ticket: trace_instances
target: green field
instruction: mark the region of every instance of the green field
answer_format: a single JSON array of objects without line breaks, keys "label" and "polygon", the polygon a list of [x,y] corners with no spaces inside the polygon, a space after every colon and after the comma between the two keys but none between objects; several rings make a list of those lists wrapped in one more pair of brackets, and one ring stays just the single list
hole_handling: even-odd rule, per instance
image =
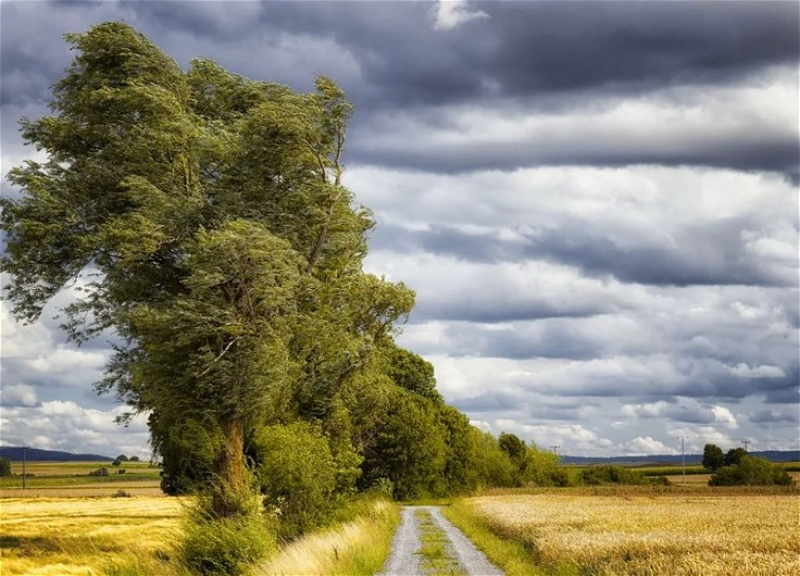
[{"label": "green field", "polygon": [[[25,483],[26,489],[43,489],[97,487],[108,485],[119,487],[123,485],[140,486],[157,486],[160,480],[160,469],[147,462],[126,462],[117,467],[106,461],[84,462],[42,462],[33,461],[25,463],[26,476]],[[0,477],[0,489],[5,497],[20,495],[16,490],[21,490],[23,485],[22,470],[22,462],[13,461],[11,466],[14,476]],[[90,473],[100,468],[106,468],[110,473],[106,476],[91,476]]]}]

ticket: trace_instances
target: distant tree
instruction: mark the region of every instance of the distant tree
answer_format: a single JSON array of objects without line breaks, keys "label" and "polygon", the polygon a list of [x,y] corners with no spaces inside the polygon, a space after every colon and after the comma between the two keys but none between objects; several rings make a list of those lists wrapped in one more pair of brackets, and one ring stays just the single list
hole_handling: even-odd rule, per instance
[{"label": "distant tree", "polygon": [[109,474],[109,472],[107,468],[103,467],[100,468],[88,473],[89,476],[98,476],[102,477],[110,475]]},{"label": "distant tree", "polygon": [[117,458],[112,462],[112,466],[113,466],[117,467],[121,465],[122,462]]},{"label": "distant tree", "polygon": [[140,460],[140,458],[138,456],[134,455],[135,456],[131,456],[129,459],[130,462],[139,462]]},{"label": "distant tree", "polygon": [[0,457],[0,477],[12,476],[13,474],[11,466],[11,459],[4,457]]},{"label": "distant tree", "polygon": [[714,444],[706,444],[704,448],[702,463],[702,466],[713,473],[719,468],[723,466],[725,462],[725,460],[722,449],[718,446]]},{"label": "distant tree", "polygon": [[740,447],[738,448],[731,449],[725,454],[723,464],[725,466],[734,466],[738,464],[744,456],[748,455],[747,451]]},{"label": "distant tree", "polygon": [[129,460],[127,456],[124,454],[120,454],[114,459],[121,462],[125,462]]}]

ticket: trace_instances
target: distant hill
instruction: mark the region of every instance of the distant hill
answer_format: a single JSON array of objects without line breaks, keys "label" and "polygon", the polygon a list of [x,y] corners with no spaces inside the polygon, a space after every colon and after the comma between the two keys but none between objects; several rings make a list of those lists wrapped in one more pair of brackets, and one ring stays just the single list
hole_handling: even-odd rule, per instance
[{"label": "distant hill", "polygon": [[[75,454],[66,452],[27,448],[26,451],[26,459],[29,461],[54,461],[63,462],[86,461],[113,461],[113,458],[95,454]],[[0,457],[10,458],[13,461],[23,461],[23,447],[0,447]]]},{"label": "distant hill", "polygon": [[[595,457],[562,456],[562,462],[566,464],[586,465],[599,464],[614,464],[626,466],[640,466],[659,465],[680,464],[682,460],[682,455],[650,455],[646,456]],[[800,461],[800,450],[791,450],[789,451],[751,451],[750,455],[763,457],[773,462]],[[702,454],[686,454],[686,464],[700,464],[702,460]]]}]

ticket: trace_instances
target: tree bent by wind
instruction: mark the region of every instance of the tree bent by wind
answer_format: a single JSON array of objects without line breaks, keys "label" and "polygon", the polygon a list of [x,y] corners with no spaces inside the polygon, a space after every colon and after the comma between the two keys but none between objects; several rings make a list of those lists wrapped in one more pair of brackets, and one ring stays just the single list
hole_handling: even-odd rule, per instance
[{"label": "tree bent by wind", "polygon": [[77,54],[65,75],[53,88],[52,115],[21,122],[25,141],[48,154],[45,162],[28,161],[10,171],[8,179],[22,191],[15,197],[2,199],[2,225],[7,242],[1,268],[11,278],[6,290],[17,319],[34,322],[54,295],[78,282],[85,291],[64,309],[67,335],[78,343],[110,330],[119,338],[98,390],[115,394],[136,413],[150,412],[155,447],[168,442],[172,423],[192,422],[215,432],[212,512],[222,518],[245,514],[242,502],[249,490],[244,442],[251,430],[286,409],[324,417],[333,411],[337,391],[370,363],[379,342],[390,337],[395,323],[409,313],[415,300],[412,290],[365,273],[361,268],[374,218],[341,183],[346,127],[352,108],[333,81],[320,76],[312,93],[302,95],[277,84],[252,80],[228,72],[209,60],[194,60],[186,71],[133,28],[121,23],[105,23],[66,37]]}]

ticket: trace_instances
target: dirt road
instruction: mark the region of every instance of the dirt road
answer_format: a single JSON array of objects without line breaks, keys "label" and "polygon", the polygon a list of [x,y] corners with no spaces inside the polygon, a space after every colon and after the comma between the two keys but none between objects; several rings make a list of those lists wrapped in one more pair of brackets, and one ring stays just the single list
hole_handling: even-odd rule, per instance
[{"label": "dirt road", "polygon": [[503,576],[503,572],[489,562],[483,554],[454,526],[442,515],[440,506],[408,506],[403,508],[401,521],[393,540],[391,553],[382,572],[382,576],[421,576],[437,571],[430,566],[431,559],[423,553],[423,544],[427,542],[440,542],[444,545],[437,549],[446,556],[445,562],[449,563],[448,572],[473,576]]}]

